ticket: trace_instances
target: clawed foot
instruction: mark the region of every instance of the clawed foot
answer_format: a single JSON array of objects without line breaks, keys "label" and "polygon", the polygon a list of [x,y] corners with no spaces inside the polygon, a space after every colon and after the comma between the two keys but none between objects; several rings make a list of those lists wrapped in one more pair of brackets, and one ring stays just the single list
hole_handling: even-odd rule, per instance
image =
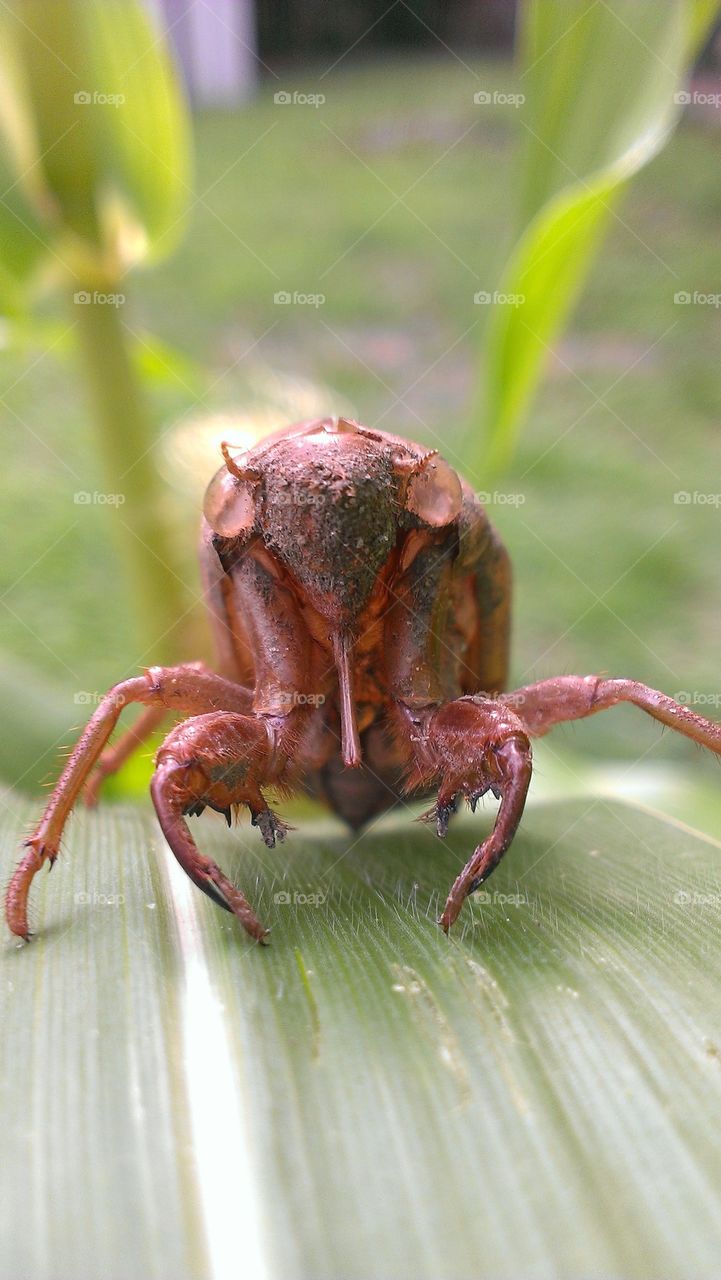
[{"label": "clawed foot", "polygon": [[470,790],[463,788],[444,801],[438,800],[432,807],[421,815],[419,820],[435,824],[438,837],[443,839],[447,836],[451,818],[458,810],[460,801],[464,799],[468,804],[471,810],[475,814],[479,800],[490,790],[496,798],[500,799],[500,789],[491,782],[481,787]]},{"label": "clawed foot", "polygon": [[194,868],[189,873],[192,880],[217,905],[234,914],[239,920],[248,934],[260,943],[266,944],[270,930],[261,924],[244,895],[224,874],[213,861],[198,854]]},{"label": "clawed foot", "polygon": [[285,822],[268,807],[250,816],[252,825],[258,827],[265,844],[269,848],[275,847],[277,841],[282,843],[285,839],[287,832],[293,829],[290,825]]},{"label": "clawed foot", "polygon": [[[456,881],[446,902],[444,910],[437,922],[446,934],[457,918],[466,897],[475,891],[494,868],[501,855],[491,861],[489,857],[492,836],[477,848],[471,861]],[[490,790],[496,798],[502,797],[499,785],[488,782],[472,789],[462,787],[449,798],[439,799],[433,807],[422,815],[422,820],[435,823],[438,837],[445,838],[448,832],[451,817],[457,812],[461,800],[465,800],[474,814],[479,800]],[[472,876],[469,869],[472,865],[482,867],[489,863],[482,873]]]},{"label": "clawed foot", "polygon": [[[464,892],[460,895],[454,895],[453,890],[447,899],[442,915],[438,917],[437,923],[447,936],[450,928],[455,922],[459,914],[465,898],[472,890],[468,889],[468,893]],[[479,881],[476,887],[483,881]]]},{"label": "clawed foot", "polygon": [[23,841],[24,854],[9,884],[6,897],[6,917],[10,930],[17,936],[29,942],[32,935],[28,927],[27,914],[27,900],[32,879],[46,861],[51,870],[58,856],[59,846],[55,840],[52,841],[37,833]]},{"label": "clawed foot", "polygon": [[465,786],[461,788],[474,810],[478,799],[489,790],[501,800],[493,830],[484,842],[476,848],[472,856],[452,886],[438,923],[446,934],[457,918],[464,902],[490,875],[511,843],[521,817],[531,776],[531,750],[527,737],[522,734],[515,734],[492,748],[493,781],[486,776],[481,784],[474,787]]},{"label": "clawed foot", "polygon": [[523,724],[511,709],[489,699],[468,696],[446,705],[436,711],[415,739],[419,770],[412,781],[418,785],[435,778],[440,782],[435,806],[423,817],[435,823],[439,837],[446,837],[451,818],[458,808],[460,800],[464,798],[474,812],[480,799],[489,791],[501,801],[492,832],[476,849],[453,885],[438,923],[447,932],[457,918],[464,900],[490,875],[511,843],[521,817],[531,776],[531,746]]},{"label": "clawed foot", "polygon": [[436,825],[436,831],[439,838],[445,838],[449,828],[450,818],[456,813],[458,805],[458,796],[453,796],[450,800],[444,803],[439,800],[429,809],[419,816],[418,821]]}]

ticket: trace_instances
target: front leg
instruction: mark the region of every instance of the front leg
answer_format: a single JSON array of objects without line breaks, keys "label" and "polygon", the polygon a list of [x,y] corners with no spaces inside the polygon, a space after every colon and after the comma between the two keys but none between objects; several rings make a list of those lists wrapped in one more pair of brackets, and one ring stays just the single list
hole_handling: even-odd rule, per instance
[{"label": "front leg", "polygon": [[243,892],[228,879],[215,862],[198,850],[185,819],[187,815],[200,815],[207,806],[224,814],[230,824],[232,807],[244,805],[250,809],[252,824],[258,828],[267,848],[284,839],[288,827],[268,806],[260,787],[275,784],[288,791],[298,770],[298,749],[311,716],[318,713],[300,707],[282,718],[220,713],[197,716],[172,729],[157,755],[156,771],[151,784],[151,795],[165,839],[188,877],[215,903],[236,916],[250,936],[263,943],[269,931],[260,923]]},{"label": "front leg", "polygon": [[7,923],[14,934],[28,940],[27,900],[33,878],[46,861],[52,866],[59,853],[61,837],[66,820],[108,741],[124,707],[132,703],[139,703],[162,714],[172,711],[190,713],[214,711],[219,708],[240,712],[249,708],[251,696],[248,690],[205,669],[201,663],[188,663],[173,667],[150,667],[143,676],[126,680],[114,686],[105,696],[92,716],[70,756],[49,800],[41,819],[30,837],[24,842],[25,852],[7,888],[5,906]]},{"label": "front leg", "polygon": [[568,675],[552,678],[500,695],[501,701],[513,707],[532,736],[542,736],[558,723],[581,719],[623,703],[634,704],[656,720],[680,733],[717,754],[721,754],[721,725],[705,718],[661,692],[634,680],[588,676]]},{"label": "front leg", "polygon": [[501,801],[494,827],[489,837],[478,846],[451,888],[439,923],[446,932],[457,918],[464,900],[486,880],[511,844],[522,815],[532,772],[531,749],[527,731],[514,711],[495,700],[469,695],[435,708],[413,709],[402,703],[397,703],[397,723],[412,760],[408,789],[439,787],[435,813],[439,835],[445,835],[450,815],[454,812],[459,796],[467,799],[474,810],[478,799],[490,789]]}]

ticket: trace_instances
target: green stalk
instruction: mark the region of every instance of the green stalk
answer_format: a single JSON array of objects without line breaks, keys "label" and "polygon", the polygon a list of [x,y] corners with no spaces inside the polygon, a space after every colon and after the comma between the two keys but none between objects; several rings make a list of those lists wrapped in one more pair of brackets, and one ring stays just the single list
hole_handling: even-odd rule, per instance
[{"label": "green stalk", "polygon": [[181,578],[167,499],[153,457],[151,420],[143,392],[132,364],[118,305],[91,301],[75,307],[81,352],[85,369],[91,408],[97,424],[107,493],[122,495],[122,504],[116,507],[113,523],[116,544],[125,579],[129,605],[135,617],[138,640],[148,661],[170,661],[180,656],[180,623],[188,607],[189,595]]}]

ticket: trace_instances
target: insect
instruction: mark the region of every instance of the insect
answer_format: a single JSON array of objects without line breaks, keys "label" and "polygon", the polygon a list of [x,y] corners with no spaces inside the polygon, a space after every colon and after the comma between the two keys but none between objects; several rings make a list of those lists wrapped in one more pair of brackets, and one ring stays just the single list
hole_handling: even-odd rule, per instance
[{"label": "insect", "polygon": [[[633,680],[567,675],[506,692],[511,593],[509,556],[473,492],[438,452],[340,417],[297,423],[236,456],[223,444],[224,463],[206,492],[201,538],[201,570],[217,648],[218,674],[198,663],[152,668],[113,687],[97,708],[74,749],[6,891],[6,914],[11,931],[28,939],[27,900],[32,879],[42,865],[56,860],[66,819],[82,791],[93,802],[103,778],[114,772],[169,712],[187,717],[172,728],[158,752],[150,794],[169,847],[194,883],[262,943],[268,934],[244,894],[196,845],[186,818],[210,808],[226,815],[245,806],[267,847],[285,839],[288,827],[267,804],[265,788],[286,796],[301,785],[357,829],[413,791],[437,795],[428,815],[442,838],[461,799],[474,807],[489,790],[500,800],[494,828],[473,853],[450,889],[439,923],[448,932],[466,898],[488,878],[511,843],[522,815],[532,771],[531,741],[557,725],[627,702],[721,755],[721,728],[663,694]],[[106,745],[125,705],[143,703],[141,717],[110,749]]]}]

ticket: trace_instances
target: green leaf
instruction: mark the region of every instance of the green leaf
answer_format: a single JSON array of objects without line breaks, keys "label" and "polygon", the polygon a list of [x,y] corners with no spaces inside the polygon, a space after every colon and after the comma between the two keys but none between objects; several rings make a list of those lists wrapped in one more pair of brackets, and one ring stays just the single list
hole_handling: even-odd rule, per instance
[{"label": "green leaf", "polygon": [[[0,1211],[8,1274],[161,1278],[249,1275],[332,1278],[519,1276],[549,1279],[586,1275],[690,1277],[715,1274],[721,1241],[717,1135],[721,1121],[721,1050],[717,1016],[721,963],[720,847],[715,841],[639,808],[588,795],[568,803],[532,804],[513,848],[448,941],[433,923],[440,899],[489,818],[459,820],[444,844],[401,814],[356,840],[328,823],[303,824],[284,847],[269,853],[248,826],[230,834],[208,817],[192,823],[198,842],[242,883],[273,932],[271,947],[258,949],[186,880],[164,848],[148,807],[75,816],[53,876],[39,876],[34,903],[36,940],[28,947],[7,943],[3,956],[0,1118],[3,1135]],[[11,797],[0,827],[5,867],[9,869],[30,807]]]},{"label": "green leaf", "polygon": [[25,288],[46,252],[45,231],[41,212],[42,194],[38,189],[35,146],[30,125],[24,105],[23,72],[13,29],[14,21],[9,10],[4,8],[0,10],[0,150],[0,304],[5,312],[19,310]]},{"label": "green leaf", "polygon": [[142,379],[150,385],[182,391],[193,396],[195,400],[200,400],[205,392],[208,376],[200,364],[185,352],[144,330],[137,330],[131,348],[134,362]]},{"label": "green leaf", "polygon": [[630,7],[624,0],[604,0],[580,7],[576,0],[528,0],[522,10],[522,71],[519,84],[527,98],[519,115],[525,138],[521,175],[521,233],[504,272],[498,293],[518,299],[517,304],[500,303],[493,306],[486,338],[485,385],[467,448],[481,474],[494,474],[509,461],[520,427],[540,378],[547,355],[571,311],[627,182],[664,145],[680,112],[676,98],[694,53],[718,12],[718,0],[639,0]]},{"label": "green leaf", "polygon": [[[167,49],[139,0],[19,0],[4,8],[1,64],[8,83],[0,98],[0,117],[6,152],[14,169],[14,198],[24,197],[25,208],[9,226],[16,233],[2,249],[2,259],[27,255],[28,237],[41,239],[50,261],[88,284],[115,282],[129,266],[172,248],[181,227],[189,186],[188,121]],[[7,206],[3,217],[12,218],[16,211]]]},{"label": "green leaf", "polygon": [[87,718],[87,709],[73,704],[71,691],[61,687],[35,666],[2,651],[0,655],[0,704],[3,710],[3,732],[0,736],[0,779],[31,792],[56,775],[59,751],[76,738],[78,724]]},{"label": "green leaf", "polygon": [[[138,327],[128,338],[129,353],[139,378],[150,387],[165,388],[190,394],[197,400],[202,399],[209,377],[198,361],[181,349]],[[52,351],[53,358],[74,359],[76,354],[73,338],[67,324],[57,320],[49,320],[26,312],[18,316],[0,318],[0,352],[24,356],[35,353]]]}]

